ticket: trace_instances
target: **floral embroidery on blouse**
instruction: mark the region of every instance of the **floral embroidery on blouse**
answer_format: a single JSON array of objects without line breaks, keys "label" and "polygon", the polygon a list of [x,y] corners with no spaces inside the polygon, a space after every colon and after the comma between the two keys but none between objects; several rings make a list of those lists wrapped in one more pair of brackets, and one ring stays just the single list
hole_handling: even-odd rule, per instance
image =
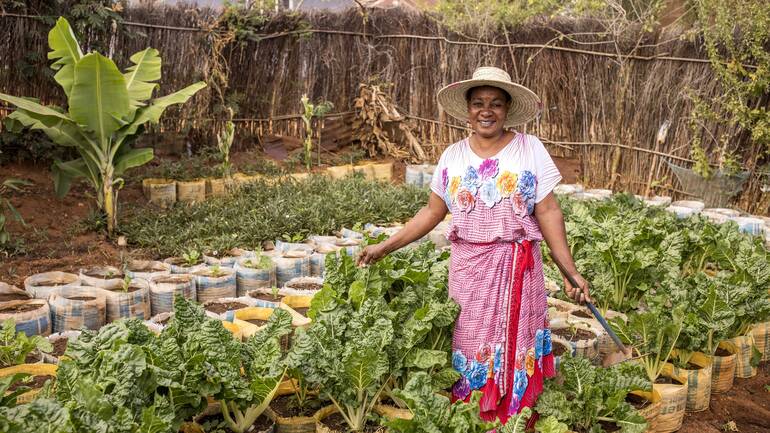
[{"label": "floral embroidery on blouse", "polygon": [[485,159],[478,168],[469,165],[462,176],[448,177],[448,169],[444,168],[441,173],[444,190],[444,199],[449,209],[454,202],[461,211],[468,212],[473,210],[479,200],[489,208],[492,208],[506,198],[510,198],[515,214],[519,216],[531,215],[534,211],[537,181],[536,177],[531,171],[525,170],[517,174],[506,170],[500,171],[498,159]]}]

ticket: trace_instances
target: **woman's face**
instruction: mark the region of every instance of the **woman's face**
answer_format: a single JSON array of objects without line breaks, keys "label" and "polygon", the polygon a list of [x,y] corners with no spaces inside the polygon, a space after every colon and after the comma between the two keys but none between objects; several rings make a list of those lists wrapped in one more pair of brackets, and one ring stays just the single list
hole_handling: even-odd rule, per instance
[{"label": "woman's face", "polygon": [[472,89],[468,103],[468,115],[471,128],[480,136],[486,138],[495,138],[500,136],[503,132],[509,106],[506,97],[506,93],[502,90],[498,88],[489,86],[483,86]]}]

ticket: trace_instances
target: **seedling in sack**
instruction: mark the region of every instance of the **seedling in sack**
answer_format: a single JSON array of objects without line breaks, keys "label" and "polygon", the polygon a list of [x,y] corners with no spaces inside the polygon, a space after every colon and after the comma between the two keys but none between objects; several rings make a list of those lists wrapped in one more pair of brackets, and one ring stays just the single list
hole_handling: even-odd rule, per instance
[{"label": "seedling in sack", "polygon": [[184,261],[186,266],[193,266],[199,264],[201,260],[201,255],[199,251],[195,250],[188,250],[187,252],[183,253],[182,257]]}]

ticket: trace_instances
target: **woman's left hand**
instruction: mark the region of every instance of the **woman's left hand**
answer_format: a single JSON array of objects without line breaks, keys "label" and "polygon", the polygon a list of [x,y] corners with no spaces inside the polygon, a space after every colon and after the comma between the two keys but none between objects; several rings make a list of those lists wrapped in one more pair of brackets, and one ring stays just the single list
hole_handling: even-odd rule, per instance
[{"label": "woman's left hand", "polygon": [[590,297],[589,284],[580,274],[574,274],[572,277],[578,285],[577,288],[572,286],[565,276],[564,283],[565,291],[569,297],[573,299],[579,303],[589,302],[593,302],[593,298]]}]

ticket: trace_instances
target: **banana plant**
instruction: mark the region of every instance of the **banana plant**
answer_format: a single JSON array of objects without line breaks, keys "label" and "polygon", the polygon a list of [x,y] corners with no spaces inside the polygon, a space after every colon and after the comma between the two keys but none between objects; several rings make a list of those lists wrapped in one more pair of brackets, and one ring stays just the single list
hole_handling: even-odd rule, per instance
[{"label": "banana plant", "polygon": [[29,98],[18,97],[0,93],[0,99],[17,107],[10,117],[33,129],[41,130],[57,145],[74,147],[81,157],[67,162],[55,161],[52,168],[56,193],[61,197],[68,192],[72,179],[85,177],[95,190],[98,206],[106,214],[108,234],[113,234],[117,224],[117,191],[124,183],[122,176],[126,170],[145,164],[153,158],[153,149],[138,149],[130,147],[148,122],[157,123],[167,107],[184,103],[198,91],[207,85],[201,81],[176,92],[162,97],[152,98],[161,77],[161,58],[157,50],[149,48],[130,56],[131,65],[122,73],[113,61],[97,52],[83,53],[67,20],[61,16],[47,36],[50,48],[48,58],[54,61],[50,67],[56,72],[54,79],[62,87],[67,99],[66,107],[46,106]]}]

